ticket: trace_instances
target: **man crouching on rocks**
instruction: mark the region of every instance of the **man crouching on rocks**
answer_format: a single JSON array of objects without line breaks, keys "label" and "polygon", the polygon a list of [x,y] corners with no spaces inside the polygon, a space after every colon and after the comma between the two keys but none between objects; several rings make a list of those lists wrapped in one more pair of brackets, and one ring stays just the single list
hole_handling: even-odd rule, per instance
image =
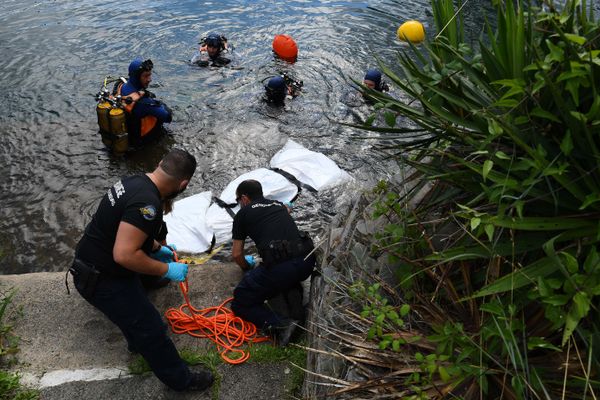
[{"label": "man crouching on rocks", "polygon": [[[265,306],[265,301],[299,286],[301,282],[308,278],[313,271],[316,261],[314,254],[308,256],[313,249],[313,243],[308,235],[299,231],[289,212],[288,207],[281,202],[264,198],[261,184],[254,180],[247,180],[240,183],[236,190],[236,200],[241,208],[234,218],[232,232],[233,241],[232,256],[234,260],[246,273],[235,289],[231,308],[236,315],[253,323],[264,332],[270,335],[278,346],[286,346],[298,322],[288,318],[284,318]],[[255,243],[262,261],[256,268],[253,256],[244,256],[244,242],[247,237],[251,238]]]}]

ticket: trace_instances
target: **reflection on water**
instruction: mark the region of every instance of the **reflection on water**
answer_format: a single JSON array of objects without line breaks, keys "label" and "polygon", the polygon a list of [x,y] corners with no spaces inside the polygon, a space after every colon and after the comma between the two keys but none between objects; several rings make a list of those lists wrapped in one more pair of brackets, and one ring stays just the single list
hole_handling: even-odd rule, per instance
[{"label": "reflection on water", "polygon": [[[388,1],[222,1],[218,2],[122,0],[118,2],[5,0],[0,11],[0,94],[0,158],[2,217],[0,221],[1,273],[63,270],[72,258],[73,249],[103,192],[119,177],[152,169],[171,146],[185,147],[197,157],[200,167],[187,192],[191,194],[210,189],[218,194],[228,182],[240,174],[265,165],[289,137],[311,149],[326,154],[354,176],[358,187],[367,187],[390,171],[392,163],[379,161],[369,141],[353,139],[366,133],[336,124],[340,120],[351,122],[369,114],[366,105],[349,113],[340,99],[349,88],[350,78],[361,79],[366,69],[376,65],[375,56],[392,61],[401,45],[395,38],[396,27],[406,19],[420,19],[428,29],[433,24],[428,0]],[[170,135],[151,148],[116,159],[104,149],[97,131],[94,95],[99,89],[105,75],[126,75],[128,63],[136,56],[153,59],[155,67],[153,91],[174,110],[174,122],[170,126]],[[237,68],[202,68],[188,64],[200,37],[210,31],[223,32],[234,46],[239,57]],[[302,197],[294,211],[301,225],[312,230],[320,228],[314,214],[326,219],[355,188],[339,188],[338,192]],[[264,79],[284,71],[305,82],[302,95],[288,103],[286,110],[274,110],[262,102]],[[298,62],[292,65],[273,59],[270,46],[274,34],[287,33],[296,39],[300,49]]]}]

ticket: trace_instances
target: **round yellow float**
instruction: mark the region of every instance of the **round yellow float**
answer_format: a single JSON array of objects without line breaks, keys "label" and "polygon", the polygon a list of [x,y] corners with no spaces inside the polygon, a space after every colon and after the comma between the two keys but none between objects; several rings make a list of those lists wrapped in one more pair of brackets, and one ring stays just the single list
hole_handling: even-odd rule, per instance
[{"label": "round yellow float", "polygon": [[423,25],[419,22],[415,20],[411,20],[406,22],[405,22],[398,28],[397,33],[398,38],[403,41],[409,41],[413,43],[418,43],[422,42],[425,38],[425,31]]}]

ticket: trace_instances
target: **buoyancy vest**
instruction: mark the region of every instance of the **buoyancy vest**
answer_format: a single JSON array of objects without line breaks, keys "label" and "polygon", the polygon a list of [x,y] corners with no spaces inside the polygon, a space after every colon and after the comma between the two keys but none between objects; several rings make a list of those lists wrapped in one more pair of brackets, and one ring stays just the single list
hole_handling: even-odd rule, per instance
[{"label": "buoyancy vest", "polygon": [[[156,126],[158,121],[157,117],[151,115],[147,115],[139,118],[139,128],[137,126],[138,125],[135,120],[136,117],[133,114],[133,110],[135,106],[137,100],[141,98],[138,93],[138,98],[127,104],[127,102],[123,102],[123,109],[127,112],[128,120],[128,129],[130,134],[136,134],[139,129],[139,137],[142,138],[149,134]],[[117,95],[121,95],[123,84],[122,82],[117,89]],[[124,97],[132,97],[128,95]]]}]

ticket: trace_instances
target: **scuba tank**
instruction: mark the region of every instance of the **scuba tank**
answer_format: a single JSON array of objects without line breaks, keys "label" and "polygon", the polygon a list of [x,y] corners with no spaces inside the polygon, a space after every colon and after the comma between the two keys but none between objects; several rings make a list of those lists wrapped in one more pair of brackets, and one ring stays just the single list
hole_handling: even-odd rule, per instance
[{"label": "scuba tank", "polygon": [[111,104],[107,101],[100,101],[96,108],[98,123],[103,142],[106,146],[110,147],[112,143],[111,132],[109,117],[109,113],[111,109]]},{"label": "scuba tank", "polygon": [[106,77],[102,89],[96,96],[98,103],[96,109],[99,128],[103,143],[112,150],[115,154],[122,154],[126,152],[129,146],[125,112],[122,107],[121,98],[117,93],[120,85],[126,79],[122,78],[116,79],[115,89],[112,94],[107,90],[106,86],[110,77]]},{"label": "scuba tank", "polygon": [[116,153],[121,154],[127,151],[128,145],[128,135],[126,125],[126,119],[124,110],[122,108],[114,107],[109,112],[109,119],[110,123],[111,135],[113,139],[112,144],[112,150]]}]

